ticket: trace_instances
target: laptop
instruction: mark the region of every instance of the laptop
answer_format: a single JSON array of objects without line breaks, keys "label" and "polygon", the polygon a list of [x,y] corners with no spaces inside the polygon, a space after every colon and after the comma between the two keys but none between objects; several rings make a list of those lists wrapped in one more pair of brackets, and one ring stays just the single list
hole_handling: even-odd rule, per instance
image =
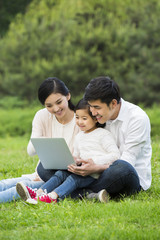
[{"label": "laptop", "polygon": [[44,168],[47,169],[59,169],[66,170],[68,165],[75,163],[72,155],[64,138],[31,138],[31,141],[41,162]]}]

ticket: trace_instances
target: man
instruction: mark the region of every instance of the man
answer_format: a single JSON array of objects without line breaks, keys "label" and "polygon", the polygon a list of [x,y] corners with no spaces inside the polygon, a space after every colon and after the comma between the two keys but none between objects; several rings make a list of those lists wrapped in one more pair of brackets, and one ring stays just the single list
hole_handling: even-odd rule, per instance
[{"label": "man", "polygon": [[[116,161],[111,165],[97,165],[93,163],[92,158],[87,161],[80,160],[83,164],[79,167],[71,165],[68,170],[76,174],[84,176],[97,172],[102,173],[99,178],[90,188],[94,192],[98,193],[104,188],[111,197],[116,197],[122,194],[129,195],[140,191],[141,189],[146,190],[151,186],[151,156],[152,152],[150,136],[150,122],[146,113],[139,107],[122,99],[120,95],[120,91],[118,85],[108,77],[102,76],[91,80],[85,90],[84,98],[88,101],[92,115],[96,117],[97,121],[102,124],[106,122],[106,127],[113,135],[121,154],[120,159]],[[99,195],[90,194],[91,197],[95,195],[98,199]]]}]

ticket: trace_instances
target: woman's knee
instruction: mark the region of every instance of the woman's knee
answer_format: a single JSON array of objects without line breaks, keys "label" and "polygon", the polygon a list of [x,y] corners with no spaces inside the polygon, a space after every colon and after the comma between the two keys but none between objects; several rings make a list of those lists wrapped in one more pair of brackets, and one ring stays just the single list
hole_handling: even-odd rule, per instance
[{"label": "woman's knee", "polygon": [[55,170],[45,169],[44,168],[42,164],[40,163],[42,162],[40,162],[37,167],[37,172],[41,179],[46,182],[47,181],[52,177],[55,172]]}]

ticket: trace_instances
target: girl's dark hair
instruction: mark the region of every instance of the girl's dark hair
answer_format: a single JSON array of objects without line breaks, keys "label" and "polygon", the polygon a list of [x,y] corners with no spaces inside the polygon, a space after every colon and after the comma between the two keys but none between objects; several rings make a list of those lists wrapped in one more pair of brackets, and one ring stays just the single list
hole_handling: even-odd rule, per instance
[{"label": "girl's dark hair", "polygon": [[[78,110],[82,110],[81,109],[87,110],[89,115],[90,115],[92,119],[96,119],[95,118],[92,114],[90,110],[90,108],[88,103],[84,98],[80,100],[75,107],[75,113],[77,109]],[[106,123],[102,124],[101,125],[98,121],[96,124],[97,129],[99,127],[104,128],[106,125]]]},{"label": "girl's dark hair", "polygon": [[[42,105],[46,104],[45,103],[45,100],[49,97],[47,96],[51,95],[53,92],[54,94],[59,93],[65,96],[67,96],[69,94],[69,90],[64,83],[64,82],[59,79],[55,77],[50,77],[46,79],[45,79],[40,86],[38,90],[38,98]],[[71,101],[70,99],[68,102],[70,110],[74,110],[74,106]]]},{"label": "girl's dark hair", "polygon": [[116,99],[118,104],[119,102],[120,104],[120,97],[121,99],[120,90],[118,84],[107,76],[102,76],[92,79],[85,89],[85,93],[84,96],[85,100],[89,101],[100,100],[101,100],[102,103],[106,103],[109,107],[109,105],[113,99]]}]

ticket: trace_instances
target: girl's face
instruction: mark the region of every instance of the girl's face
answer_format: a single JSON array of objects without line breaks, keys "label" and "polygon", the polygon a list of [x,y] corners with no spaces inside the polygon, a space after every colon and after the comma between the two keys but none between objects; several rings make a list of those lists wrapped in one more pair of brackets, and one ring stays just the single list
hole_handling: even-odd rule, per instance
[{"label": "girl's face", "polygon": [[68,102],[70,98],[70,94],[69,94],[66,96],[63,95],[59,93],[51,93],[53,94],[49,95],[45,101],[45,106],[50,113],[55,115],[57,119],[60,119],[64,117],[66,113],[69,108],[68,107]]},{"label": "girl's face", "polygon": [[76,110],[76,123],[79,127],[80,129],[86,133],[93,131],[96,127],[96,124],[97,120],[92,118],[89,114],[87,109],[79,109],[81,110]]}]

